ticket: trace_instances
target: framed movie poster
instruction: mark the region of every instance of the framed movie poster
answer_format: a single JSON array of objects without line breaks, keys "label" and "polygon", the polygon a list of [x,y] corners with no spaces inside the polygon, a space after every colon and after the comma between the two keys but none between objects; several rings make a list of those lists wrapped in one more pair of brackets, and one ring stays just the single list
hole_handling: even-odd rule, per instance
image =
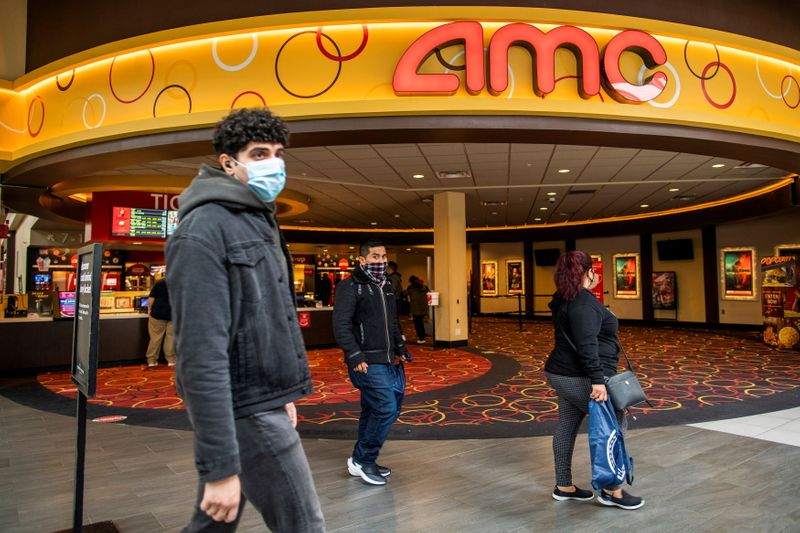
[{"label": "framed movie poster", "polygon": [[506,261],[506,273],[507,295],[515,295],[524,294],[524,261],[521,259],[510,259]]},{"label": "framed movie poster", "polygon": [[677,295],[676,272],[672,271],[664,272],[652,272],[652,305],[653,309],[660,309],[677,310]]},{"label": "framed movie poster", "polygon": [[597,254],[591,254],[590,256],[592,263],[592,267],[597,281],[596,285],[589,290],[598,300],[602,305],[604,301],[603,266],[602,256]]},{"label": "framed movie poster", "polygon": [[756,300],[757,296],[755,283],[754,268],[756,264],[756,251],[754,247],[734,247],[730,248],[721,248],[720,265],[722,290],[721,295],[723,300]]},{"label": "framed movie poster", "polygon": [[780,244],[775,247],[775,256],[800,256],[800,244]]},{"label": "framed movie poster", "polygon": [[481,261],[481,296],[497,296],[497,261]]},{"label": "framed movie poster", "polygon": [[614,273],[614,297],[618,299],[639,299],[641,295],[640,264],[640,253],[624,253],[613,255]]}]

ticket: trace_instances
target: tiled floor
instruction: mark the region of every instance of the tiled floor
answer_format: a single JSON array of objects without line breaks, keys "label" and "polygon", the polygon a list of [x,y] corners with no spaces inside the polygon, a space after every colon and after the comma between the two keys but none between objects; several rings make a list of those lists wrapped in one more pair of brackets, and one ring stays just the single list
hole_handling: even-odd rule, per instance
[{"label": "tiled floor", "polygon": [[[704,429],[717,431],[800,447],[800,407],[759,415],[743,417],[703,423],[693,424],[691,426]],[[797,528],[800,532],[800,523]]]},{"label": "tiled floor", "polygon": [[[330,532],[533,532],[554,531],[587,532],[605,531],[668,532],[766,531],[787,533],[800,531],[800,447],[686,425],[637,430],[634,422],[626,443],[636,462],[636,484],[629,490],[646,498],[645,507],[631,512],[599,506],[596,502],[554,502],[550,497],[553,483],[551,441],[548,437],[466,440],[388,441],[380,460],[395,470],[387,487],[369,487],[346,473],[345,463],[353,442],[305,438],[305,444]],[[90,424],[88,429],[85,502],[86,523],[113,520],[122,532],[178,532],[186,522],[193,502],[196,481],[190,432],[113,424]],[[35,410],[0,397],[0,531],[7,533],[37,533],[69,528],[71,520],[75,419]],[[768,426],[762,431],[788,431],[798,435],[797,410],[750,418]],[[575,482],[585,487],[590,483],[586,436],[580,435],[574,457]],[[239,531],[266,531],[254,509],[247,507]],[[774,430],[767,429],[780,420],[784,422]]]}]

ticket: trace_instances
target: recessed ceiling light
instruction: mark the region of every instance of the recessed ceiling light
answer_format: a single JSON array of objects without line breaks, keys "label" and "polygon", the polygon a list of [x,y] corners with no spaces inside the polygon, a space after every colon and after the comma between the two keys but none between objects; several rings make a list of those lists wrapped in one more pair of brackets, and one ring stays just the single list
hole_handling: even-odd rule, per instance
[{"label": "recessed ceiling light", "polygon": [[351,250],[355,249],[355,246],[349,246],[350,251]]},{"label": "recessed ceiling light", "polygon": [[537,217],[533,219],[535,220],[533,221],[539,221],[543,220],[539,217]]},{"label": "recessed ceiling light", "polygon": [[547,196],[555,196],[558,194],[555,192],[549,192],[548,191]]},{"label": "recessed ceiling light", "polygon": [[423,198],[421,201],[424,203],[431,203],[433,201],[432,198]]},{"label": "recessed ceiling light", "polygon": [[494,211],[490,213],[493,215],[497,215],[499,213],[495,211]]},{"label": "recessed ceiling light", "polygon": [[546,207],[540,207],[539,209],[542,211],[546,211],[549,209]]},{"label": "recessed ceiling light", "polygon": [[671,188],[667,190],[670,192],[677,192],[681,189],[677,188]]},{"label": "recessed ceiling light", "polygon": [[372,221],[374,222],[370,222],[371,225],[373,226],[377,226],[378,224],[379,223]]},{"label": "recessed ceiling light", "polygon": [[558,172],[563,174],[571,172],[570,171],[570,169],[559,169]]},{"label": "recessed ceiling light", "polygon": [[425,177],[423,174],[414,174],[412,177],[415,179],[421,179]]},{"label": "recessed ceiling light", "polygon": [[719,163],[718,164],[714,164],[713,163],[712,168],[721,168],[726,166],[725,164]]},{"label": "recessed ceiling light", "polygon": [[410,251],[413,249],[409,248],[406,248],[406,251]]},{"label": "recessed ceiling light", "polygon": [[649,204],[641,204],[640,206],[641,208],[645,208],[649,207]]},{"label": "recessed ceiling light", "polygon": [[142,245],[142,242],[133,242],[130,244],[137,245]]}]

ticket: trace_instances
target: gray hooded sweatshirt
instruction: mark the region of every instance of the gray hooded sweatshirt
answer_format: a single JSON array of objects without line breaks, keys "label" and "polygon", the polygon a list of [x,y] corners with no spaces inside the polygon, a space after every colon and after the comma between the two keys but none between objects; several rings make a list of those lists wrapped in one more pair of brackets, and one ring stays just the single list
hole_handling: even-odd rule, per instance
[{"label": "gray hooded sweatshirt", "polygon": [[185,403],[195,434],[196,465],[202,482],[217,480],[240,473],[240,464],[234,419],[280,407],[312,392],[312,387],[305,349],[297,318],[290,256],[274,215],[274,204],[264,202],[246,185],[220,170],[203,165],[190,186],[179,198],[179,225],[167,244],[166,257],[170,280],[170,294],[178,360],[176,370],[178,390]]}]

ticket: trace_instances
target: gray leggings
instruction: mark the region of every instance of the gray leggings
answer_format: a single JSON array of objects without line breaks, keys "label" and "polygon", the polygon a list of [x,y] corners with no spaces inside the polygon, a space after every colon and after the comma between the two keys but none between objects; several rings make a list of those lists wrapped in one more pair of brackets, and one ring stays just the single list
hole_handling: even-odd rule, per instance
[{"label": "gray leggings", "polygon": [[[577,434],[584,418],[588,413],[588,404],[590,400],[591,384],[590,378],[558,375],[546,372],[547,379],[556,392],[558,398],[559,414],[559,421],[553,439],[553,447],[556,481],[556,486],[573,486],[572,475],[572,458]],[[627,428],[627,422],[623,411],[617,411],[616,416],[624,435]],[[610,490],[616,490],[619,486],[605,487]]]}]

